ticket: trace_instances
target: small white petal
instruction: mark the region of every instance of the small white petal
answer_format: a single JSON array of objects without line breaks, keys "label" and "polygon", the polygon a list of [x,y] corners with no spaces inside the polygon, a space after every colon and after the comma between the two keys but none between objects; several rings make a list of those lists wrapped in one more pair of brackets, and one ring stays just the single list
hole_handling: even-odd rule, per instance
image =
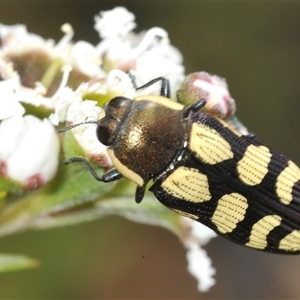
[{"label": "small white petal", "polygon": [[110,71],[107,77],[106,86],[107,84],[107,90],[113,92],[113,94],[118,94],[127,97],[132,97],[134,96],[136,91],[130,78],[126,73],[120,70],[116,69]]},{"label": "small white petal", "polygon": [[[16,115],[22,115],[25,113],[25,109],[24,108],[19,102],[15,101],[10,101],[10,99],[9,98],[3,99],[3,97],[0,101],[0,120]],[[5,101],[2,100],[7,100]],[[9,106],[8,104],[9,102]]]},{"label": "small white petal", "polygon": [[113,9],[108,11],[101,11],[100,16],[96,15],[95,18],[95,24],[94,28],[98,31],[101,38],[114,38],[116,35],[121,37],[125,36],[136,27],[134,14],[130,13],[126,8],[122,7],[117,7]]},{"label": "small white petal", "polygon": [[[169,44],[169,42],[168,33],[163,29],[159,27],[154,27],[143,33],[135,37],[136,40],[141,40],[138,45],[137,47],[133,48],[132,55],[132,56],[137,57],[141,55],[141,54],[154,48],[158,46],[159,48],[161,45],[165,45]],[[134,44],[133,42],[132,40],[132,44]]]},{"label": "small white petal", "polygon": [[[180,52],[178,51],[170,45],[165,45],[163,46],[158,46],[155,48],[145,52],[136,59],[136,66],[135,71],[144,83],[148,82],[154,78],[162,76],[167,78],[170,83],[171,91],[175,93],[178,88],[179,83],[183,80],[184,76],[184,68],[181,63],[182,59]],[[160,89],[160,85],[156,84],[147,89],[147,93],[159,93]]]},{"label": "small white petal", "polygon": [[67,114],[69,108],[72,103],[76,103],[81,101],[81,97],[68,87],[64,87],[66,88],[61,89],[59,93],[56,96],[55,110],[53,114],[51,114],[49,118],[52,123],[52,124],[57,125],[61,122],[65,122]]},{"label": "small white petal", "polygon": [[[97,120],[99,115],[101,111],[101,108],[97,106],[97,102],[95,101],[90,100],[87,100],[83,101],[74,102],[69,106],[66,117],[66,121],[71,123],[74,124],[85,121],[90,120]],[[78,129],[77,130],[80,130],[80,126]],[[76,129],[75,127],[74,130],[76,130]]]},{"label": "small white petal", "polygon": [[188,269],[191,274],[198,280],[198,290],[203,292],[207,291],[215,284],[215,280],[213,276],[216,272],[211,263],[211,259],[207,255],[206,251],[201,248],[197,243],[190,243],[187,245],[187,251]]},{"label": "small white petal", "polygon": [[24,52],[27,50],[32,50],[32,48],[39,47],[44,50],[48,51],[53,45],[53,40],[46,40],[39,36],[28,32],[26,26],[22,25],[15,25],[11,26],[0,24],[0,38],[2,41],[2,47],[3,51],[7,52],[16,53]]},{"label": "small white petal", "polygon": [[72,49],[71,55],[73,60],[74,65],[82,72],[87,75],[91,77],[95,77],[103,75],[101,71],[100,66],[101,61],[99,57],[98,52],[96,49],[96,47],[89,43],[84,41],[80,41],[76,43],[75,43]]},{"label": "small white petal", "polygon": [[0,120],[16,115],[23,115],[25,111],[24,107],[18,102],[18,97],[17,93],[20,87],[20,83],[18,75],[7,80],[1,81],[0,82],[1,97],[0,98]]},{"label": "small white petal", "polygon": [[191,228],[190,235],[194,238],[199,241],[199,244],[203,245],[207,244],[210,240],[212,238],[217,237],[217,235],[213,230],[202,224],[198,222],[191,220]]},{"label": "small white petal", "polygon": [[[5,61],[0,55],[0,75],[2,79],[2,80],[6,80],[17,76],[17,72],[13,69],[13,64],[10,62]],[[2,54],[1,51],[0,54]]]}]

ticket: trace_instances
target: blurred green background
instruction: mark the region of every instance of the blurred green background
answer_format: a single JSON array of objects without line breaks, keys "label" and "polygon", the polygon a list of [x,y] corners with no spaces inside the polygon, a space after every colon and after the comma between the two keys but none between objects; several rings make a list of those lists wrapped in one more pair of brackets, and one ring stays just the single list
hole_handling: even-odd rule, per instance
[{"label": "blurred green background", "polygon": [[[96,44],[100,40],[93,28],[93,17],[101,10],[107,10],[122,4],[135,14],[139,31],[159,25],[168,31],[172,42],[183,54],[187,73],[203,70],[226,78],[232,95],[237,103],[239,117],[250,130],[256,133],[258,139],[282,152],[300,165],[300,127],[299,123],[300,103],[300,3],[284,3],[188,2],[115,2],[111,1],[59,2],[4,2],[0,1],[0,22],[6,24],[24,23],[30,31],[58,41],[61,36],[60,27],[65,22],[71,23],[75,31],[74,40],[86,40]],[[299,272],[300,268],[300,256],[284,256],[261,253],[238,246],[219,237],[213,240],[206,248],[216,270],[217,284],[207,293],[198,293],[196,280],[186,270],[185,250],[175,236],[163,229],[129,222],[116,216],[72,227],[41,231],[33,231],[3,238],[0,242],[0,253],[23,253],[39,259],[42,263],[39,269],[0,275],[0,298],[38,299],[61,298],[69,299],[82,298],[144,298],[245,299],[300,298]]]}]

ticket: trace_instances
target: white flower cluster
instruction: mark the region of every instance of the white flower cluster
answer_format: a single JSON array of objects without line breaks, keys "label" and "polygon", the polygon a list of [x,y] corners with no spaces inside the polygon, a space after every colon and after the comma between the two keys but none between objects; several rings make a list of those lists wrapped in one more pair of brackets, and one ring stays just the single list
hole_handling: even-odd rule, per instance
[{"label": "white flower cluster", "polygon": [[[24,25],[7,26],[0,24],[0,92],[0,176],[19,182],[26,189],[38,188],[53,178],[56,174],[59,163],[60,144],[56,126],[63,122],[70,125],[89,120],[97,120],[102,105],[108,102],[113,96],[120,95],[134,97],[136,93],[130,78],[126,73],[129,69],[135,76],[139,86],[157,77],[163,76],[169,79],[172,88],[175,92],[184,77],[184,69],[180,52],[170,44],[167,32],[161,28],[155,27],[137,34],[132,31],[136,27],[134,15],[121,6],[110,11],[102,12],[95,19],[95,28],[102,39],[96,46],[84,41],[72,43],[73,28],[68,24],[61,26],[65,36],[57,43],[28,32]],[[213,275],[215,271],[211,266],[210,260],[199,246],[215,235],[210,230],[197,234],[193,226],[202,226],[195,222],[189,221],[182,217],[182,226],[187,234],[182,240],[188,250],[189,270],[199,281],[199,289],[203,291],[209,289],[214,283]],[[111,162],[105,147],[96,139],[95,126],[90,124],[74,128],[72,133],[88,158],[101,163],[102,166],[111,167]],[[148,88],[147,93],[159,92],[158,86]]]},{"label": "white flower cluster", "polygon": [[[22,183],[24,187],[37,187],[28,183],[29,178],[38,177],[41,185],[50,180],[55,174],[58,166],[59,142],[54,125],[67,121],[68,125],[88,120],[96,120],[101,109],[90,95],[97,95],[96,100],[103,98],[108,99],[115,95],[134,96],[135,91],[129,77],[125,72],[131,70],[135,73],[138,81],[142,84],[155,77],[162,76],[171,77],[175,87],[183,78],[184,69],[181,64],[182,58],[179,52],[169,44],[167,32],[160,28],[153,28],[137,35],[131,31],[135,28],[134,15],[121,6],[110,11],[102,12],[95,19],[95,28],[102,40],[95,46],[85,41],[72,43],[72,38],[74,34],[72,27],[68,24],[62,25],[62,31],[66,34],[56,45],[53,40],[46,40],[39,36],[28,32],[24,25],[7,26],[0,24],[0,37],[2,45],[0,49],[0,87],[1,91],[0,108],[1,131],[0,140],[0,161],[2,168],[2,175]],[[76,139],[88,157],[100,162],[105,166],[110,166],[111,162],[106,152],[106,148],[96,139],[95,128],[90,125],[76,128],[73,132]],[[39,115],[24,116],[26,104],[45,109],[53,113],[41,121]],[[16,126],[12,125],[12,120],[21,124],[19,132]],[[77,75],[82,80],[72,84]],[[42,122],[43,126],[37,126],[38,122]]]},{"label": "white flower cluster", "polygon": [[213,238],[217,236],[217,234],[206,226],[185,217],[182,217],[182,221],[185,227],[189,229],[188,234],[182,238],[183,243],[187,250],[188,269],[191,274],[198,280],[198,287],[199,291],[207,291],[215,284],[215,280],[213,277],[217,271],[212,267],[211,259],[207,255],[206,251],[200,247],[205,245]]}]

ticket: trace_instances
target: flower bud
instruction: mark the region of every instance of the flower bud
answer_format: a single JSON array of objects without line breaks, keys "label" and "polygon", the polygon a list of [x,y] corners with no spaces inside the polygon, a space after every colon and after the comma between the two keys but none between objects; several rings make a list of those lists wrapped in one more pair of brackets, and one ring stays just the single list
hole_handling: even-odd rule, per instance
[{"label": "flower bud", "polygon": [[1,175],[14,180],[20,182],[25,189],[34,189],[40,187],[53,178],[57,170],[59,159],[59,142],[58,137],[52,124],[47,119],[41,120],[36,117],[29,115],[23,117],[15,115],[2,121],[0,125],[0,160],[2,168]]},{"label": "flower bud", "polygon": [[234,99],[231,96],[229,92],[228,87],[226,80],[216,75],[211,75],[205,72],[194,72],[196,73],[189,74],[182,82],[179,88],[179,94],[180,100],[184,105],[188,105],[198,100],[202,99],[206,99],[206,104],[203,110],[204,111],[217,117],[224,119],[228,118],[234,115],[236,108]]}]

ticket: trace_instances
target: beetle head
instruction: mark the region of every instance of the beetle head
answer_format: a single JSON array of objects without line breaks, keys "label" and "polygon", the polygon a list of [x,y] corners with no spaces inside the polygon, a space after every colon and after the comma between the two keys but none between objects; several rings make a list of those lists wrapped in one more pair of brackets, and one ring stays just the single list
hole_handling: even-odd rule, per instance
[{"label": "beetle head", "polygon": [[127,116],[131,109],[133,100],[125,97],[118,96],[112,99],[104,109],[100,115],[97,123],[97,127],[96,132],[98,140],[103,144],[107,146],[112,145],[116,138],[119,131],[119,129],[123,122],[123,120],[127,118]]}]

